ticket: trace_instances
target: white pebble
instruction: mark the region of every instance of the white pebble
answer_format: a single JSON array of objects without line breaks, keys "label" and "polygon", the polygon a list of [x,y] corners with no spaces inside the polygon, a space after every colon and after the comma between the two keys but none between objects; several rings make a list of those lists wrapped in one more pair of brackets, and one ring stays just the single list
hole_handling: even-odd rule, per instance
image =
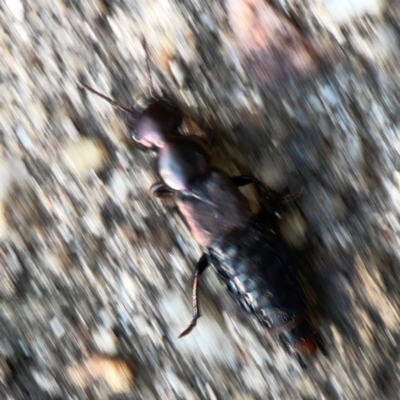
[{"label": "white pebble", "polygon": [[104,233],[105,230],[102,219],[101,220],[100,214],[92,210],[85,214],[85,215],[83,219],[85,223],[86,226],[90,232],[90,233],[96,237],[102,237]]},{"label": "white pebble", "polygon": [[6,0],[6,5],[10,12],[13,16],[18,22],[22,22],[24,21],[25,13],[24,7],[21,1],[19,0]]},{"label": "white pebble", "polygon": [[129,189],[127,185],[128,180],[127,176],[122,176],[122,174],[118,171],[114,171],[110,184],[110,188],[112,192],[113,199],[123,203],[125,202],[127,198],[129,193]]},{"label": "white pebble", "polygon": [[104,354],[111,355],[115,355],[118,351],[117,347],[116,338],[112,331],[108,330],[101,326],[97,331],[93,333],[93,339],[100,352]]},{"label": "white pebble", "polygon": [[181,67],[177,62],[173,61],[171,61],[169,65],[172,74],[179,87],[182,87],[184,83],[185,79],[185,75],[184,72]]},{"label": "white pebble", "polygon": [[61,324],[57,317],[53,317],[50,322],[50,326],[55,336],[59,339],[64,336],[65,332],[65,330]]},{"label": "white pebble", "polygon": [[27,150],[33,151],[36,148],[32,139],[25,129],[21,126],[17,126],[15,130],[15,133],[18,139],[24,148]]},{"label": "white pebble", "polygon": [[325,6],[330,16],[333,20],[339,24],[345,23],[354,18],[359,18],[367,14],[371,15],[375,15],[380,13],[383,8],[385,4],[384,0],[325,0]]},{"label": "white pebble", "polygon": [[34,379],[37,385],[45,392],[53,396],[57,396],[57,397],[61,395],[61,390],[58,384],[53,376],[48,373],[44,373],[36,371],[32,371],[32,376]]}]

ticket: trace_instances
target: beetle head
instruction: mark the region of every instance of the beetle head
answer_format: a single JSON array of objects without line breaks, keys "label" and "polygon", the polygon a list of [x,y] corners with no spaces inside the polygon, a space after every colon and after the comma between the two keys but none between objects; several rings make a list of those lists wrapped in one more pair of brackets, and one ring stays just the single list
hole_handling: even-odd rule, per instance
[{"label": "beetle head", "polygon": [[95,94],[121,110],[126,114],[125,120],[127,124],[132,130],[132,139],[140,146],[149,149],[155,149],[163,147],[165,143],[167,134],[172,133],[176,133],[177,129],[183,120],[183,113],[179,108],[166,99],[159,97],[140,113],[139,111],[123,106],[119,103],[97,91],[80,81],[81,86],[92,93]]},{"label": "beetle head", "polygon": [[166,137],[169,133],[175,133],[180,124],[182,123],[183,115],[180,109],[167,101],[163,99],[159,99],[148,106],[138,118],[130,124],[133,128],[132,137],[138,144],[146,148],[160,148],[165,145]]}]

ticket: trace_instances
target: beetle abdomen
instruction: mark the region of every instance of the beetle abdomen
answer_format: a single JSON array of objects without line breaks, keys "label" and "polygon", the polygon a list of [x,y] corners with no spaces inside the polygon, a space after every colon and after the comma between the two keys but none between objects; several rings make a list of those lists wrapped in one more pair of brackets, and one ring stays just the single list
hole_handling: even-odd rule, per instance
[{"label": "beetle abdomen", "polygon": [[[304,294],[298,280],[297,272],[293,269],[288,251],[283,241],[273,228],[272,215],[270,221],[261,221],[256,215],[245,231],[235,237],[225,238],[210,250],[211,257],[220,277],[234,297],[245,310],[250,313],[263,325],[279,334],[282,340],[295,350],[303,341],[312,340],[312,327],[307,318],[307,309]],[[297,351],[303,352],[301,348]]]}]

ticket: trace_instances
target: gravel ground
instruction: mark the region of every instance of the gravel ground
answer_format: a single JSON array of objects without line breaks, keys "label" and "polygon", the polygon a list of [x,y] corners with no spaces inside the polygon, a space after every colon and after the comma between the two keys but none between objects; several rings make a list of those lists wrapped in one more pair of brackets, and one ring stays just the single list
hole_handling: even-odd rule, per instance
[{"label": "gravel ground", "polygon": [[[400,177],[399,62],[400,3],[379,1],[275,0],[271,6],[260,0],[201,1],[156,0],[136,2],[129,0],[39,0],[32,2],[5,0],[0,6],[0,106],[0,392],[3,399],[213,399],[400,399],[399,358],[400,255],[399,250]],[[147,189],[155,180],[154,157],[133,147],[122,114],[100,99],[79,88],[80,79],[124,104],[144,107],[150,92],[141,37],[147,40],[155,87],[179,102],[186,115],[185,130],[209,136],[216,165],[232,173],[252,173],[278,190],[286,187],[304,192],[283,220],[281,230],[300,259],[299,268],[315,319],[329,351],[328,358],[319,353],[304,371],[273,337],[236,306],[210,270],[203,281],[201,299],[204,314],[192,334],[181,340],[176,338],[190,320],[191,272],[201,253],[172,205],[153,198]],[[257,198],[251,190],[246,192],[256,210]]]}]

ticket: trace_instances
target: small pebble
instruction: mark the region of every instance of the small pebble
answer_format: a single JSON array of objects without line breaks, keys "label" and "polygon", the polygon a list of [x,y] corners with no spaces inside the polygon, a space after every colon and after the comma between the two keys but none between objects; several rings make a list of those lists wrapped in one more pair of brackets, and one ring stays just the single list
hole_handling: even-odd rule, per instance
[{"label": "small pebble", "polygon": [[50,326],[55,336],[59,339],[64,336],[65,332],[65,330],[61,324],[57,317],[53,317],[50,321]]},{"label": "small pebble", "polygon": [[301,248],[306,242],[306,236],[307,224],[299,211],[294,212],[286,215],[280,222],[280,226],[281,232],[287,243],[296,248]]},{"label": "small pebble", "polygon": [[25,11],[24,6],[20,0],[6,0],[5,2],[8,9],[15,19],[19,22],[23,22],[25,18]]},{"label": "small pebble", "polygon": [[106,160],[106,153],[104,148],[98,141],[86,139],[80,139],[80,140],[69,144],[64,147],[62,151],[63,160],[66,167],[73,173],[77,174],[83,179],[89,177],[91,170],[95,170],[96,171],[102,168]]},{"label": "small pebble", "polygon": [[101,353],[109,355],[113,355],[117,354],[118,350],[117,345],[117,340],[113,332],[101,326],[97,331],[93,333],[93,339],[97,347]]},{"label": "small pebble", "polygon": [[52,396],[57,397],[61,396],[62,393],[60,387],[53,376],[49,373],[45,373],[36,371],[32,371],[32,376],[35,381],[40,388],[45,392]]}]

